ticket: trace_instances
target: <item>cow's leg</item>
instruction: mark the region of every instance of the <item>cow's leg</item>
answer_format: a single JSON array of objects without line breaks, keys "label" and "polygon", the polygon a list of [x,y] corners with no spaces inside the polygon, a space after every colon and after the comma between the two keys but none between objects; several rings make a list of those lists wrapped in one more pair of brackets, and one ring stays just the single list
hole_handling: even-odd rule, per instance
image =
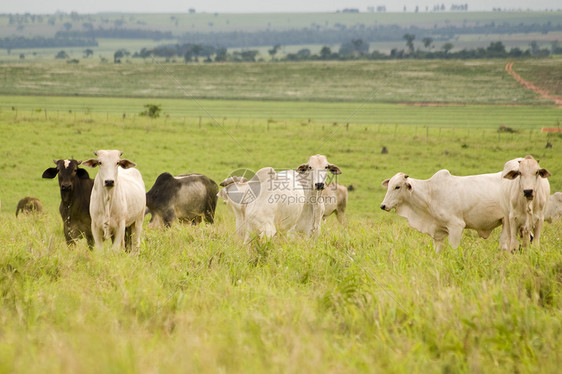
[{"label": "cow's leg", "polygon": [[505,250],[507,250],[508,245],[509,241],[508,237],[509,233],[509,220],[505,217],[503,218],[502,219],[502,230],[500,235],[499,242],[500,249]]},{"label": "cow's leg", "polygon": [[75,244],[75,242],[70,233],[70,228],[68,225],[64,224],[63,227],[63,229],[67,245],[69,246]]},{"label": "cow's leg", "polygon": [[440,231],[435,232],[431,235],[433,239],[433,244],[435,252],[438,253],[445,247],[445,239],[447,235],[447,232],[442,230],[438,230]]},{"label": "cow's leg", "polygon": [[131,227],[132,234],[131,243],[131,250],[135,252],[139,251],[140,245],[143,219],[142,215],[140,216],[139,216],[135,222],[133,227]]},{"label": "cow's leg", "polygon": [[535,226],[533,232],[533,244],[537,246],[535,247],[540,247],[540,236],[542,229],[542,227],[544,222],[544,218],[542,217],[540,217],[535,224]]},{"label": "cow's leg", "polygon": [[464,225],[456,225],[454,226],[449,226],[448,229],[449,242],[452,248],[455,249],[459,247],[461,241],[463,229],[464,229]]},{"label": "cow's leg", "polygon": [[99,226],[95,225],[92,221],[92,234],[94,241],[96,249],[101,250],[103,249],[104,233],[103,226]]},{"label": "cow's leg", "polygon": [[85,235],[89,249],[92,250],[95,244],[95,243],[93,235],[90,233],[86,233],[83,235]]},{"label": "cow's leg", "polygon": [[509,234],[508,247],[508,251],[515,252],[518,248],[519,241],[518,239],[519,229],[519,225],[517,221],[517,220],[510,216],[509,221]]},{"label": "cow's leg", "polygon": [[445,243],[444,239],[439,240],[435,239],[433,241],[433,246],[436,253],[440,253],[443,248],[444,248],[445,244]]},{"label": "cow's leg", "polygon": [[125,230],[126,230],[124,221],[120,221],[118,225],[114,230],[113,240],[113,244],[112,249],[115,250],[119,250],[120,247],[125,247]]}]

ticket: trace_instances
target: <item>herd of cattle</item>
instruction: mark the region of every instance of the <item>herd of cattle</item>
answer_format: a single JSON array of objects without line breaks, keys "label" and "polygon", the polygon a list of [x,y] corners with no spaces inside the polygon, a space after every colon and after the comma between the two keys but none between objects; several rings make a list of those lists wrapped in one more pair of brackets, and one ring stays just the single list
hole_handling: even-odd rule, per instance
[{"label": "herd of cattle", "polygon": [[[122,152],[115,150],[101,150],[93,153],[98,157],[81,162],[71,159],[54,161],[56,166],[45,170],[42,178],[53,178],[58,175],[61,198],[59,211],[62,218],[66,240],[69,245],[85,236],[90,248],[102,248],[104,240],[112,240],[114,249],[121,247],[134,251],[139,247],[144,217],[148,213],[152,214],[149,227],[169,226],[176,220],[198,224],[203,220],[212,224],[219,196],[234,213],[236,220],[236,232],[247,244],[254,236],[271,238],[278,232],[299,232],[315,239],[319,235],[322,222],[328,215],[335,213],[342,224],[347,203],[347,188],[337,183],[328,183],[329,176],[341,174],[341,170],[323,155],[314,155],[296,169],[277,172],[270,166],[259,170],[249,179],[238,176],[231,176],[220,183],[221,189],[211,178],[198,174],[186,174],[175,176],[168,173],[160,174],[151,189],[147,192],[141,175],[133,162],[121,158]],[[459,246],[463,229],[475,229],[481,237],[487,238],[496,227],[503,225],[499,245],[503,250],[514,251],[520,247],[520,238],[524,248],[532,241],[538,246],[544,220],[551,222],[562,219],[562,192],[550,195],[549,174],[531,155],[506,162],[502,172],[468,176],[453,176],[446,170],[440,170],[427,180],[414,179],[401,172],[382,182],[387,191],[380,208],[386,211],[394,209],[399,216],[406,218],[410,226],[433,237],[436,253],[443,249],[446,236],[454,249]],[[33,198],[24,198],[18,205],[17,214],[28,206],[40,209],[40,202]],[[94,180],[80,165],[100,168]]]}]

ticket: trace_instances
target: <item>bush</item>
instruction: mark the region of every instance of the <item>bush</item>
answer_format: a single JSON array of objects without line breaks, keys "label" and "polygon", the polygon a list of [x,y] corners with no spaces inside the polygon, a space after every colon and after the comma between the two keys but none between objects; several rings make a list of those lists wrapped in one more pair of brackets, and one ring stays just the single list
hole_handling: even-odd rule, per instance
[{"label": "bush", "polygon": [[161,105],[147,104],[143,106],[147,109],[139,114],[142,116],[147,116],[151,118],[158,118],[160,115],[161,109]]}]

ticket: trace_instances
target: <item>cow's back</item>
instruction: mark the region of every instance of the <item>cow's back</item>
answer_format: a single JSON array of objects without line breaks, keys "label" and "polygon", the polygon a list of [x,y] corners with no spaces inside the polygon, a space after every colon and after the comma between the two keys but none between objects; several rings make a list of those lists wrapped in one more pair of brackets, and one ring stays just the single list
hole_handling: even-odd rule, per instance
[{"label": "cow's back", "polygon": [[118,173],[120,193],[123,193],[122,197],[126,202],[126,224],[127,226],[132,223],[139,214],[143,215],[146,204],[146,199],[145,186],[140,172],[134,168],[124,169],[119,167]]},{"label": "cow's back", "polygon": [[218,185],[212,180],[204,175],[196,174],[189,174],[176,177],[179,183],[176,191],[171,202],[176,212],[177,218],[191,219],[206,213],[210,214],[210,217],[214,216],[214,211],[216,207],[218,189]]},{"label": "cow's back", "polygon": [[562,219],[562,192],[556,192],[549,197],[544,216],[544,220],[548,222],[554,222],[558,221]]},{"label": "cow's back", "polygon": [[488,174],[465,176],[453,176],[447,170],[442,170],[429,179],[431,186],[431,203],[437,217],[446,220],[451,216],[462,220],[467,228],[491,230],[499,225],[503,215],[500,205],[500,199],[502,191],[501,184],[501,172]]}]

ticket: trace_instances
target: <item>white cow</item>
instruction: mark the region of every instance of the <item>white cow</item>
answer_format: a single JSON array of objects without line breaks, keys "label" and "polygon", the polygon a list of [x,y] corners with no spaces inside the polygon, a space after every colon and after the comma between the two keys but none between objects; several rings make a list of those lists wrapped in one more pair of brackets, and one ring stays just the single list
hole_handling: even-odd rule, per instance
[{"label": "white cow", "polygon": [[544,214],[550,193],[550,186],[547,178],[551,175],[546,169],[540,167],[538,163],[532,156],[528,155],[524,159],[520,158],[506,162],[502,175],[502,185],[501,206],[505,217],[504,228],[508,235],[506,240],[501,243],[502,249],[510,251],[518,250],[519,246],[518,233],[522,239],[522,246],[527,248],[532,234],[534,244],[540,246],[540,235],[544,220]]},{"label": "white cow", "polygon": [[546,210],[544,214],[544,220],[550,223],[562,220],[562,192],[556,192],[550,196],[548,202]]},{"label": "white cow", "polygon": [[220,183],[225,188],[217,194],[224,199],[235,214],[237,223],[237,232],[244,237],[245,242],[249,241],[252,234],[256,234],[260,237],[272,237],[279,231],[293,231],[300,232],[315,238],[320,233],[320,225],[325,210],[322,195],[328,173],[338,174],[342,172],[334,165],[328,163],[326,157],[321,155],[310,156],[308,163],[300,166],[295,170],[282,171],[277,173],[273,168],[268,167],[259,170],[253,178],[248,181],[242,179],[230,178]]},{"label": "white cow", "polygon": [[135,164],[129,160],[121,159],[122,152],[115,150],[100,150],[93,153],[99,158],[86,160],[82,164],[92,168],[99,165],[99,171],[95,178],[90,203],[90,213],[92,221],[92,232],[97,249],[102,249],[104,239],[112,238],[113,242],[113,250],[117,249],[121,246],[135,250],[139,247],[146,201],[145,186],[140,172],[134,168]]},{"label": "white cow", "polygon": [[[460,244],[462,232],[465,228],[476,230],[481,237],[487,238],[494,229],[502,224],[503,214],[500,207],[501,179],[501,172],[496,173],[466,176],[452,176],[448,170],[440,170],[427,180],[414,179],[403,173],[399,173],[384,181],[382,185],[388,189],[380,208],[387,211],[395,208],[398,215],[407,219],[410,226],[423,233],[428,234],[433,238],[435,251],[438,253],[445,245],[445,237],[449,236],[449,244],[456,249]],[[506,232],[502,231],[502,238]]]},{"label": "white cow", "polygon": [[296,172],[292,170],[276,173],[273,168],[268,167],[259,170],[249,181],[243,178],[230,177],[219,184],[224,187],[217,195],[224,200],[234,213],[236,218],[236,227],[238,235],[244,238],[245,243],[249,242],[252,235],[269,238],[274,236],[277,231],[292,231],[296,229],[296,225],[303,211],[305,196],[304,189],[298,180]]},{"label": "white cow", "polygon": [[330,164],[324,155],[317,154],[309,157],[308,163],[300,165],[297,169],[299,175],[299,179],[304,187],[306,197],[302,215],[297,226],[298,231],[304,232],[310,236],[315,238],[319,235],[321,224],[326,208],[323,202],[322,194],[329,176],[341,174],[341,170],[334,164]]},{"label": "white cow", "polygon": [[325,207],[325,211],[323,216],[324,220],[329,216],[334,213],[335,213],[338,220],[342,225],[345,224],[345,218],[344,216],[347,205],[348,193],[348,189],[344,186],[337,183],[328,183],[322,193],[323,202]]}]

